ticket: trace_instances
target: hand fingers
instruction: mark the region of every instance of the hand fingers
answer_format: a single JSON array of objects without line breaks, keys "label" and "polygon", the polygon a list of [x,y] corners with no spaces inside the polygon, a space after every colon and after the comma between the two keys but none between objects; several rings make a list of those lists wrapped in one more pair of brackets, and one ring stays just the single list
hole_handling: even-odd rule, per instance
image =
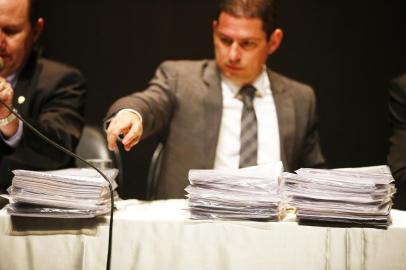
[{"label": "hand fingers", "polygon": [[7,82],[4,78],[0,77],[0,92],[2,90],[4,86]]},{"label": "hand fingers", "polygon": [[130,130],[124,138],[122,142],[126,151],[128,151],[135,145],[139,142],[142,135],[143,129],[141,124],[134,124]]},{"label": "hand fingers", "polygon": [[1,79],[0,82],[0,99],[5,102],[6,102],[7,105],[11,105],[12,101],[13,94],[13,90],[10,84],[3,79]]},{"label": "hand fingers", "polygon": [[117,145],[117,140],[121,135],[125,135],[122,142],[126,151],[130,150],[132,146],[134,146],[139,140],[141,136],[142,132],[142,125],[139,120],[138,116],[133,113],[128,114],[120,114],[113,118],[109,125],[107,132],[107,136],[108,146],[110,150],[114,150]]},{"label": "hand fingers", "polygon": [[3,100],[9,99],[9,98],[13,92],[12,93],[12,88],[8,86],[5,86],[7,87],[0,88],[0,96],[2,99]]},{"label": "hand fingers", "polygon": [[118,137],[122,131],[123,129],[120,125],[120,124],[116,117],[112,119],[108,127],[107,132],[107,137],[108,147],[111,151],[112,150],[116,149],[117,145],[117,141]]},{"label": "hand fingers", "polygon": [[112,151],[116,149],[117,145],[116,141],[117,139],[117,137],[111,133],[108,132],[107,135],[107,141],[109,150]]},{"label": "hand fingers", "polygon": [[125,133],[125,137],[123,138],[122,143],[125,145],[134,140],[139,140],[140,136],[142,132],[142,125],[137,121],[136,121],[132,123],[131,127],[128,132]]},{"label": "hand fingers", "polygon": [[126,151],[130,151],[132,147],[138,143],[139,141],[138,137],[137,139],[136,137],[135,139],[130,142],[131,143],[123,144],[124,148]]},{"label": "hand fingers", "polygon": [[8,87],[12,87],[11,86],[5,79],[0,77],[0,91],[1,91]]}]

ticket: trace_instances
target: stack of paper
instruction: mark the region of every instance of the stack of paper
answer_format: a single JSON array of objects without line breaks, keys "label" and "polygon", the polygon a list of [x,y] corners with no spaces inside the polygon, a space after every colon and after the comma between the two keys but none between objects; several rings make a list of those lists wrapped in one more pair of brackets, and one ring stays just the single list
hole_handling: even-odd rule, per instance
[{"label": "stack of paper", "polygon": [[230,170],[191,170],[189,173],[189,180],[191,185],[186,188],[189,206],[191,213],[191,217],[195,219],[229,219],[277,220],[279,212],[279,207],[281,199],[279,194],[278,179],[282,170],[282,164],[279,162],[271,165],[250,167],[242,169]]},{"label": "stack of paper", "polygon": [[297,216],[300,221],[334,222],[370,226],[385,227],[389,225],[390,219],[389,215],[392,204],[391,198],[395,191],[394,184],[394,180],[390,173],[389,168],[385,166],[372,167],[353,169],[326,170],[320,169],[300,169],[295,172],[298,174],[282,173],[283,193],[290,200],[289,204],[297,209]]},{"label": "stack of paper", "polygon": [[[110,211],[110,193],[107,181],[97,172],[92,169],[76,168],[42,172],[37,171],[17,170],[13,171],[15,176],[12,181],[12,185],[9,189],[11,203],[7,206],[7,210],[10,215],[23,216],[55,217],[72,218],[80,218],[93,217],[97,215],[106,213]],[[117,186],[114,180],[118,173],[118,169],[108,169],[103,171],[110,180],[114,190]]]}]

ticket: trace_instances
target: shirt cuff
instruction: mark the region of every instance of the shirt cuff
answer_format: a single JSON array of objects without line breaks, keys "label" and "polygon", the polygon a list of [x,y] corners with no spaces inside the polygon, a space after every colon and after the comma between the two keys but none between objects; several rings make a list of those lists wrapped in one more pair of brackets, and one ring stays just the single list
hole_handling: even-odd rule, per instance
[{"label": "shirt cuff", "polygon": [[143,120],[141,114],[137,111],[133,109],[123,109],[119,111],[116,115],[118,115],[123,112],[127,112],[125,111],[131,112],[137,115],[142,123]]},{"label": "shirt cuff", "polygon": [[123,112],[127,112],[125,111],[131,112],[137,115],[139,118],[142,124],[143,119],[140,113],[137,111],[133,109],[122,109],[115,114],[115,115],[108,119],[104,122],[104,130],[107,131],[109,124],[112,119],[113,118]]},{"label": "shirt cuff", "polygon": [[4,138],[0,132],[0,137],[4,142],[10,146],[10,147],[15,148],[17,147],[22,137],[23,129],[23,124],[20,119],[17,131],[14,135],[7,139]]}]

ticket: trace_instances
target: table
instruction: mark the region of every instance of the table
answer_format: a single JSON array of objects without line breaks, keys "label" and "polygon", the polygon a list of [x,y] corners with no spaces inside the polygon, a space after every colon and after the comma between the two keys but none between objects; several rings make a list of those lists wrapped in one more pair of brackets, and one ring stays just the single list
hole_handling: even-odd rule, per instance
[{"label": "table", "polygon": [[[115,216],[113,242],[112,269],[189,269],[213,269],[260,270],[279,269],[334,270],[338,269],[383,270],[406,269],[406,212],[392,210],[393,223],[387,230],[367,228],[343,228],[303,226],[291,221],[277,222],[225,221],[197,221],[188,219],[188,212],[183,210],[187,203],[183,200],[175,200],[146,202],[135,200],[118,201]],[[0,270],[39,269],[87,269],[92,270],[105,269],[107,250],[108,216],[93,220],[80,220],[68,221],[58,220],[12,219],[1,209],[0,214]]]}]

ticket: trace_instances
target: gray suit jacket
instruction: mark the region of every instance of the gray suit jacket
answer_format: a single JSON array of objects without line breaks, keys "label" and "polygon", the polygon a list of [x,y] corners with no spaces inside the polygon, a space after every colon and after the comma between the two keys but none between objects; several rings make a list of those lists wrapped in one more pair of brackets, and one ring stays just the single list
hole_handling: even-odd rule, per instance
[{"label": "gray suit jacket", "polygon": [[[158,189],[158,198],[183,198],[185,194],[184,188],[189,184],[187,176],[190,169],[213,169],[222,113],[222,95],[220,77],[220,73],[214,61],[210,60],[202,61],[169,61],[161,64],[146,90],[131,95],[118,100],[113,104],[108,113],[108,118],[123,108],[131,108],[140,112],[143,118],[144,129],[143,138],[147,137],[163,129],[167,132]],[[314,92],[310,87],[289,79],[276,73],[269,71],[270,78],[276,107],[280,132],[281,157],[286,171],[292,171],[301,167],[317,167],[324,166],[324,159],[321,153],[316,126],[316,108]]]}]

